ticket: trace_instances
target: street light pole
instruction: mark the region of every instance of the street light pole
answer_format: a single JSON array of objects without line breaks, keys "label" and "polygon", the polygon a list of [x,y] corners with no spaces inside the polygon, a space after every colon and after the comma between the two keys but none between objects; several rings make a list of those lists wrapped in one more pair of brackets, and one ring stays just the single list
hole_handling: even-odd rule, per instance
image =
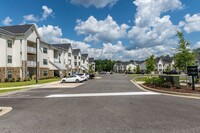
[{"label": "street light pole", "polygon": [[40,38],[41,37],[36,37],[36,85],[38,82],[38,41]]}]

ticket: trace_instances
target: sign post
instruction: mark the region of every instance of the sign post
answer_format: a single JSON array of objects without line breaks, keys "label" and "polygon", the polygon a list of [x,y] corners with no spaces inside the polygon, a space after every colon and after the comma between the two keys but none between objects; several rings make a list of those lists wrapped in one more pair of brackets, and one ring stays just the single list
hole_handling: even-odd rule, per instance
[{"label": "sign post", "polygon": [[198,76],[198,67],[196,66],[188,66],[187,68],[187,72],[188,76],[192,76],[192,90],[195,90],[195,86],[194,79],[195,76]]}]

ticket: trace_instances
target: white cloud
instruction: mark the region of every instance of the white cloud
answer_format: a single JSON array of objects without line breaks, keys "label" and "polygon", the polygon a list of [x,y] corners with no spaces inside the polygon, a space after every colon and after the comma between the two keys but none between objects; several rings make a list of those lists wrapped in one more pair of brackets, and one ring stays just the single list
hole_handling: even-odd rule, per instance
[{"label": "white cloud", "polygon": [[32,14],[28,15],[23,16],[24,20],[24,21],[28,21],[37,22],[40,20]]},{"label": "white cloud", "polygon": [[44,9],[41,20],[46,20],[47,18],[47,17],[52,15],[53,11],[52,9],[47,7],[48,6],[42,6],[43,11]]},{"label": "white cloud", "polygon": [[23,16],[24,20],[23,19],[23,23],[26,23],[27,21],[30,22],[35,22],[42,21],[46,20],[49,16],[53,16],[53,10],[52,9],[47,7],[48,6],[42,6],[43,12],[41,17],[38,17],[33,14],[31,14]]},{"label": "white cloud", "polygon": [[198,42],[191,47],[194,49],[200,48],[200,42]]},{"label": "white cloud", "polygon": [[162,13],[165,13],[171,10],[180,9],[184,6],[180,3],[180,0],[137,0],[133,2],[137,7],[137,12],[135,16],[135,27],[134,25],[130,31],[129,30],[128,36],[133,44],[132,48],[137,47],[150,47],[159,45],[163,44],[164,45],[169,44],[170,40],[170,38],[174,37],[175,34],[179,27],[175,25],[171,22],[170,17],[169,15],[165,15],[162,17],[160,17]]},{"label": "white cloud", "polygon": [[90,46],[90,45],[83,42],[73,40],[66,38],[62,38],[62,29],[57,26],[47,25],[48,26],[43,25],[42,27],[38,27],[38,31],[43,41],[44,41],[51,44],[56,43],[71,43],[73,48],[80,48],[83,52],[87,51],[87,50]]},{"label": "white cloud", "polygon": [[191,16],[189,15],[191,14],[186,14],[185,17],[185,22],[183,22],[181,21],[183,27],[184,25],[184,29],[187,33],[196,32],[200,31],[200,12],[199,14],[195,14]]},{"label": "white cloud", "polygon": [[4,25],[10,25],[13,20],[13,18],[12,20],[9,16],[5,18],[2,22]]},{"label": "white cloud", "polygon": [[92,16],[91,16],[85,21],[77,20],[77,24],[74,29],[76,30],[78,34],[86,35],[84,41],[89,42],[93,41],[98,42],[100,41],[105,42],[111,42],[118,39],[126,37],[127,33],[127,28],[128,30],[129,26],[125,24],[119,25],[113,19],[109,14],[106,19],[105,17],[105,20],[98,20]]},{"label": "white cloud", "polygon": [[107,6],[111,7],[116,4],[116,2],[119,0],[71,0],[70,2],[73,4],[79,5],[83,5],[85,7],[95,6],[97,8],[102,8]]}]

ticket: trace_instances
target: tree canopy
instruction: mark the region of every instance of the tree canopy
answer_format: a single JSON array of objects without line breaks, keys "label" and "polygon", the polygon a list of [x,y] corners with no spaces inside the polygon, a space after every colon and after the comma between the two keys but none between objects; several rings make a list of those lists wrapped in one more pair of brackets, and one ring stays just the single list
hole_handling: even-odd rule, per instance
[{"label": "tree canopy", "polygon": [[101,71],[113,71],[113,67],[115,63],[115,61],[104,59],[106,60],[95,60],[96,71],[100,72]]},{"label": "tree canopy", "polygon": [[151,55],[150,57],[146,59],[146,69],[147,73],[150,73],[155,70],[155,66],[156,62],[154,55]]},{"label": "tree canopy", "polygon": [[179,44],[178,49],[177,47],[178,52],[174,57],[175,64],[175,68],[178,68],[179,70],[186,71],[188,65],[189,66],[194,65],[196,57],[194,52],[190,49],[189,50],[190,43],[186,41],[182,33],[178,31],[177,34],[177,35],[179,39]]}]

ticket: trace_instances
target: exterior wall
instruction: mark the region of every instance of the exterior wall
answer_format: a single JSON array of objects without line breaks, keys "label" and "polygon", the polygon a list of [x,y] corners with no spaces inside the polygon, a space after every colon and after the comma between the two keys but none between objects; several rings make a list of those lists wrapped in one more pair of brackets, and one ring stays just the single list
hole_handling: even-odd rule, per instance
[{"label": "exterior wall", "polygon": [[136,65],[132,64],[128,64],[126,67],[126,70],[127,72],[130,66],[131,70],[131,71],[135,71],[133,70],[136,69]]},{"label": "exterior wall", "polygon": [[[45,67],[49,68],[49,45],[44,43],[40,43],[39,51],[39,55],[40,59],[39,57],[40,67],[43,68],[47,68]],[[46,59],[47,59],[47,63],[48,61],[47,65],[43,64],[43,60]],[[47,48],[47,53],[44,53],[43,50],[45,48]]]},{"label": "exterior wall", "polygon": [[5,67],[0,67],[0,78],[1,82],[4,81],[5,77],[6,78],[5,72],[5,70],[6,72]]},{"label": "exterior wall", "polygon": [[[40,71],[39,76],[40,80],[42,78],[50,77],[54,77],[54,71],[53,71],[48,68],[39,68],[39,73]],[[47,71],[48,75],[47,73],[47,76],[44,76],[43,73],[45,71]]]}]

